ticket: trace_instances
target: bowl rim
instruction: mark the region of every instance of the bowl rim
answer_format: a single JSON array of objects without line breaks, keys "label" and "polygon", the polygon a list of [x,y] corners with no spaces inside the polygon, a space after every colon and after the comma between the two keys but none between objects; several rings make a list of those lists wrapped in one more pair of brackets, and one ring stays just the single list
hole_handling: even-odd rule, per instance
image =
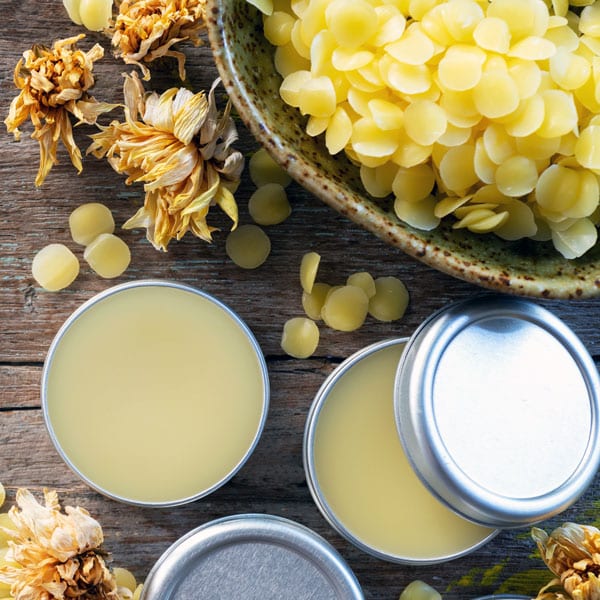
[{"label": "bowl rim", "polygon": [[[232,41],[225,35],[224,18],[227,3],[244,2],[259,18],[260,12],[246,0],[207,0],[206,19],[208,37],[214,60],[224,87],[242,121],[256,140],[269,152],[275,161],[291,175],[299,184],[326,204],[386,242],[398,248],[413,258],[443,273],[481,287],[514,295],[551,299],[582,299],[600,296],[600,262],[591,262],[593,269],[590,274],[580,273],[576,261],[567,261],[575,266],[571,269],[555,269],[553,274],[533,274],[519,268],[510,270],[499,261],[491,260],[488,266],[475,257],[460,256],[445,249],[425,231],[419,232],[390,217],[384,209],[364,196],[360,198],[335,182],[325,186],[312,173],[314,167],[305,156],[283,141],[275,130],[263,120],[260,109],[253,97],[253,91],[243,79],[233,53]],[[581,263],[585,267],[585,260]]]}]

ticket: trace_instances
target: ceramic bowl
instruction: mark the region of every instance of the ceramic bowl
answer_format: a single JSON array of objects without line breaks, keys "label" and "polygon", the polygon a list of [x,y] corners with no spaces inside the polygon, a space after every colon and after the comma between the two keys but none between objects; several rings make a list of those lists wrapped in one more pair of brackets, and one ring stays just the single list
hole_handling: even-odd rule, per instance
[{"label": "ceramic bowl", "polygon": [[208,35],[215,60],[224,84],[241,118],[254,136],[299,183],[327,204],[381,238],[428,265],[451,275],[487,288],[519,295],[550,298],[580,298],[600,295],[600,242],[580,259],[568,261],[556,252],[551,244],[522,240],[518,242],[506,242],[492,235],[476,235],[444,225],[430,232],[416,230],[400,222],[394,215],[392,203],[373,200],[363,189],[357,168],[341,155],[331,157],[320,139],[308,136],[304,131],[305,119],[297,110],[284,104],[278,92],[281,79],[273,66],[274,49],[262,35],[262,19],[260,13],[245,0],[208,0],[207,9]]}]

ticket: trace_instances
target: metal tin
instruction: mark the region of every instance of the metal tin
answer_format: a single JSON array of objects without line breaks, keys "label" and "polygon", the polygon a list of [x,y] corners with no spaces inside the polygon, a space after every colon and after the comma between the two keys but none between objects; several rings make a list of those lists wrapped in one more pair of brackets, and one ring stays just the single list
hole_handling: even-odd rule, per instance
[{"label": "metal tin", "polygon": [[479,597],[474,600],[532,600],[531,596],[520,595],[508,594],[493,594]]},{"label": "metal tin", "polygon": [[[309,411],[306,422],[303,445],[303,458],[305,473],[309,489],[316,504],[323,516],[338,533],[359,549],[382,560],[403,564],[433,564],[452,560],[466,555],[487,543],[497,534],[498,530],[492,530],[489,535],[476,544],[466,547],[460,551],[452,554],[446,554],[428,558],[417,558],[407,555],[392,554],[367,543],[355,535],[341,519],[326,499],[318,479],[317,474],[314,454],[315,436],[320,414],[327,400],[330,393],[341,377],[366,358],[379,351],[397,345],[404,345],[409,338],[396,338],[375,343],[353,354],[339,365],[326,379],[317,393]],[[445,535],[441,530],[440,535]]]},{"label": "metal tin", "polygon": [[237,597],[246,600],[279,600],[283,598],[310,598],[316,600],[363,600],[363,595],[360,586],[351,570],[334,548],[312,530],[290,520],[270,515],[246,514],[218,519],[197,528],[178,540],[161,556],[147,576],[140,600],[195,600],[200,596],[214,600],[230,600]]},{"label": "metal tin", "polygon": [[[248,459],[254,450],[263,431],[268,411],[270,393],[268,372],[262,351],[252,332],[237,314],[226,305],[214,297],[193,287],[169,281],[157,280],[141,280],[117,285],[107,289],[88,300],[72,313],[62,326],[51,343],[43,369],[41,388],[41,399],[45,423],[51,439],[60,456],[70,469],[94,490],[108,497],[128,504],[151,507],[175,506],[195,501],[211,493],[223,485],[233,477]],[[164,502],[140,501],[118,495],[100,486],[79,469],[75,465],[63,448],[55,432],[49,415],[47,391],[49,373],[56,350],[65,334],[77,321],[80,316],[109,297],[134,288],[147,286],[172,288],[196,295],[207,300],[230,316],[249,342],[256,355],[262,380],[263,394],[261,416],[254,436],[245,453],[227,475],[206,489],[199,490],[193,495]],[[151,468],[148,472],[148,477],[155,477]]]},{"label": "metal tin", "polygon": [[550,312],[528,300],[507,296],[485,295],[450,305],[427,319],[409,340],[398,369],[395,394],[395,410],[398,429],[407,454],[421,480],[441,500],[458,513],[475,522],[494,527],[506,528],[530,525],[563,511],[579,497],[594,477],[600,462],[598,398],[600,383],[595,364],[581,341],[564,323]]}]

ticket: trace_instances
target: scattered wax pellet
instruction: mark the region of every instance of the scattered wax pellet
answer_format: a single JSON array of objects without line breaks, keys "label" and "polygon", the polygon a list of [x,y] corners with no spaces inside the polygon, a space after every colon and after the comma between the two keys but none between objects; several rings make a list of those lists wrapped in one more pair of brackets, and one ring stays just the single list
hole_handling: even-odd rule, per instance
[{"label": "scattered wax pellet", "polygon": [[409,202],[417,202],[424,199],[431,194],[435,184],[435,175],[431,166],[427,163],[423,163],[410,168],[399,168],[392,183],[392,189],[397,198],[401,198]]},{"label": "scattered wax pellet", "polygon": [[442,595],[432,587],[420,580],[415,580],[410,583],[403,591],[400,596],[399,600],[442,600]]},{"label": "scattered wax pellet", "polygon": [[580,257],[596,243],[598,234],[596,226],[588,219],[579,219],[572,224],[568,229],[561,231],[552,231],[552,241],[557,250],[567,259],[574,259]]},{"label": "scattered wax pellet", "polygon": [[79,12],[79,0],[63,0],[63,4],[66,10],[69,17],[75,24],[79,25],[83,25]]},{"label": "scattered wax pellet", "polygon": [[310,294],[314,285],[321,257],[317,252],[310,251],[304,254],[301,260],[300,271],[300,281],[303,291]]},{"label": "scattered wax pellet", "polygon": [[474,144],[465,144],[465,145],[450,148],[443,158],[440,164],[439,171],[440,175],[445,186],[450,190],[459,192],[463,190],[467,189],[478,181],[474,168],[474,158],[475,148]]},{"label": "scattered wax pellet", "polygon": [[132,572],[127,569],[120,567],[114,567],[112,570],[118,587],[125,587],[133,593],[136,589],[137,585],[136,579]]},{"label": "scattered wax pellet", "polygon": [[77,258],[69,248],[62,244],[56,243],[52,243],[41,249],[35,256],[32,263],[32,274],[34,278],[41,287],[49,291],[58,291],[67,287],[73,282],[79,273],[79,262]]},{"label": "scattered wax pellet", "polygon": [[238,227],[227,235],[226,242],[226,252],[230,259],[237,265],[242,268],[251,269],[257,268],[265,262],[270,252],[271,248],[270,240],[264,231],[256,225],[250,224],[246,224]]},{"label": "scattered wax pellet", "polygon": [[497,187],[500,191],[508,196],[518,197],[526,195],[534,189],[538,179],[538,175],[535,161],[524,156],[514,155],[499,165],[495,173],[495,179]]},{"label": "scattered wax pellet", "polygon": [[6,492],[4,487],[2,483],[0,483],[0,507],[3,505],[6,499]]},{"label": "scattered wax pellet", "polygon": [[409,294],[403,282],[396,277],[388,276],[375,279],[376,294],[369,301],[368,310],[369,314],[378,320],[386,322],[393,321],[401,318],[404,314],[408,305],[409,299]]},{"label": "scattered wax pellet", "polygon": [[69,225],[72,238],[76,243],[86,246],[94,240],[99,235],[103,233],[113,233],[115,229],[115,223],[110,209],[106,206],[100,203],[92,203],[82,204],[72,211],[69,217]]},{"label": "scattered wax pellet", "polygon": [[132,598],[132,600],[140,600],[143,589],[143,584],[139,584],[134,591]]},{"label": "scattered wax pellet", "polygon": [[436,198],[430,195],[422,200],[415,202],[408,201],[401,197],[397,197],[394,202],[394,211],[398,218],[411,226],[428,232],[438,226],[440,222],[440,218],[436,216],[435,209],[437,202]]},{"label": "scattered wax pellet", "polygon": [[250,178],[256,187],[270,183],[277,183],[285,188],[293,179],[278,165],[270,154],[263,148],[259,148],[250,158],[248,162],[248,170],[250,174]]},{"label": "scattered wax pellet", "polygon": [[83,25],[90,31],[100,31],[108,27],[110,23],[112,15],[112,0],[80,0],[79,5],[79,15]]},{"label": "scattered wax pellet", "polygon": [[303,291],[302,296],[302,305],[306,315],[310,318],[316,321],[321,320],[321,312],[326,298],[331,289],[329,284],[321,282],[315,282],[310,293]]},{"label": "scattered wax pellet", "polygon": [[107,233],[103,233],[94,239],[86,248],[84,252],[84,258],[91,268],[99,275],[104,278],[114,278],[119,276],[128,268],[131,258],[130,249],[125,242],[113,234]]},{"label": "scattered wax pellet", "polygon": [[315,351],[319,342],[319,331],[318,327],[314,321],[306,317],[296,317],[288,320],[284,325],[281,342],[281,346],[285,353],[293,357],[301,359],[310,357]]},{"label": "scattered wax pellet", "polygon": [[362,326],[368,313],[369,300],[363,289],[352,285],[345,285],[332,290],[327,297],[323,306],[321,315],[324,322],[333,329],[341,331],[354,331]]},{"label": "scattered wax pellet", "polygon": [[294,22],[294,18],[288,13],[281,11],[275,11],[264,19],[264,31],[266,39],[272,44],[276,46],[282,46],[290,42],[291,36],[291,32]]},{"label": "scattered wax pellet", "polygon": [[376,293],[376,289],[375,282],[371,274],[367,272],[357,272],[350,275],[347,279],[346,284],[349,285],[353,285],[362,289],[370,300]]},{"label": "scattered wax pellet", "polygon": [[536,201],[543,208],[555,212],[560,212],[568,208],[575,203],[579,188],[579,179],[576,171],[559,165],[552,165],[540,174],[536,187]]},{"label": "scattered wax pellet", "polygon": [[248,203],[248,210],[251,217],[258,225],[274,225],[283,222],[291,213],[291,207],[285,189],[279,183],[269,183],[259,186],[256,191],[250,197]]}]

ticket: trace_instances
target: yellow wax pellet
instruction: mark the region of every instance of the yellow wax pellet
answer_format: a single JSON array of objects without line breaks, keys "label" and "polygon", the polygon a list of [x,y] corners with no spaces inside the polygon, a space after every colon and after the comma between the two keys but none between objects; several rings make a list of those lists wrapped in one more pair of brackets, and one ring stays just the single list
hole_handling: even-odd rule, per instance
[{"label": "yellow wax pellet", "polygon": [[58,291],[67,287],[73,282],[79,273],[79,262],[77,258],[69,248],[62,244],[52,243],[41,249],[35,256],[32,262],[32,274],[37,283],[43,288],[49,291]]},{"label": "yellow wax pellet", "polygon": [[591,75],[591,66],[589,61],[583,57],[571,52],[560,49],[550,59],[550,74],[557,85],[566,90],[572,90],[581,87]]},{"label": "yellow wax pellet", "polygon": [[582,10],[579,21],[579,31],[583,34],[593,37],[600,37],[600,5],[597,3],[587,6]]},{"label": "yellow wax pellet", "polygon": [[363,289],[352,285],[345,285],[331,291],[327,297],[323,306],[321,315],[324,322],[333,329],[341,331],[353,331],[361,327],[365,320],[368,311],[369,301]]},{"label": "yellow wax pellet", "polygon": [[101,31],[109,26],[112,16],[112,0],[80,0],[79,5],[79,15],[83,25],[90,31]]},{"label": "yellow wax pellet", "polygon": [[508,196],[515,197],[520,197],[526,195],[534,189],[538,179],[538,174],[535,161],[527,157],[516,155],[509,158],[499,165],[495,173],[495,181],[499,191]]},{"label": "yellow wax pellet", "polygon": [[143,589],[143,584],[139,584],[134,591],[132,598],[132,600],[140,600]]},{"label": "yellow wax pellet", "polygon": [[446,26],[444,18],[445,12],[447,8],[446,5],[439,4],[432,7],[424,14],[420,20],[421,27],[426,34],[436,43],[446,47],[451,45],[454,41]]},{"label": "yellow wax pellet", "polygon": [[280,95],[285,102],[290,105],[296,107],[300,106],[301,97],[301,93],[305,86],[312,78],[310,71],[304,70],[297,70],[285,76],[279,90]]},{"label": "yellow wax pellet", "polygon": [[434,145],[424,146],[413,141],[406,133],[401,131],[398,134],[399,147],[391,158],[393,162],[402,167],[409,168],[418,165],[430,159]]},{"label": "yellow wax pellet", "polygon": [[498,164],[491,160],[486,149],[483,137],[479,137],[476,141],[475,146],[474,159],[474,169],[477,176],[483,183],[490,184],[495,181],[495,175]]},{"label": "yellow wax pellet", "polygon": [[575,202],[571,206],[564,210],[563,214],[570,218],[580,218],[590,216],[598,207],[600,199],[600,187],[598,179],[595,173],[587,170],[579,169],[578,174],[580,184]]},{"label": "yellow wax pellet", "polygon": [[425,92],[430,89],[432,82],[431,73],[429,69],[426,65],[411,65],[399,62],[388,56],[384,56],[380,61],[380,67],[382,71],[382,75],[392,89],[407,94],[417,94]]},{"label": "yellow wax pellet", "polygon": [[389,156],[395,152],[399,145],[399,140],[394,131],[385,131],[380,129],[372,118],[364,117],[354,122],[350,143],[354,150],[361,154],[374,157],[385,157]]},{"label": "yellow wax pellet", "polygon": [[126,588],[133,593],[136,589],[137,585],[136,579],[132,572],[127,569],[120,567],[114,567],[112,571],[116,581],[117,586]]},{"label": "yellow wax pellet", "polygon": [[434,8],[437,3],[438,5],[438,0],[409,0],[408,5],[408,11],[410,15],[414,20],[420,21],[425,15],[429,11]]},{"label": "yellow wax pellet", "polygon": [[248,210],[250,215],[254,222],[260,225],[275,225],[283,222],[291,213],[291,207],[285,189],[279,183],[268,183],[258,187],[248,200]]},{"label": "yellow wax pellet", "polygon": [[285,322],[283,329],[281,344],[282,349],[289,355],[295,358],[302,359],[310,357],[315,351],[319,342],[319,331],[318,327],[314,321],[305,317],[295,317]]},{"label": "yellow wax pellet", "polygon": [[297,71],[287,76],[283,81],[280,88],[280,94],[285,102],[300,109],[301,113],[305,115],[307,114],[319,117],[329,117],[335,112],[337,101],[334,86],[330,78],[324,76],[314,77],[307,71]]},{"label": "yellow wax pellet", "polygon": [[355,286],[361,288],[369,299],[375,295],[376,291],[376,287],[375,282],[371,274],[363,271],[364,272],[357,272],[350,275],[347,279],[346,284]]},{"label": "yellow wax pellet", "polygon": [[543,123],[545,115],[545,104],[543,99],[540,95],[536,95],[529,98],[523,99],[516,111],[509,116],[504,121],[504,127],[507,134],[513,137],[524,137],[535,133]]},{"label": "yellow wax pellet", "polygon": [[358,50],[340,47],[334,50],[331,57],[332,65],[339,71],[355,71],[368,65],[373,60],[374,56],[372,52],[364,50]]},{"label": "yellow wax pellet", "polygon": [[406,25],[406,18],[395,5],[384,5],[374,7],[378,20],[378,26],[375,35],[370,39],[370,43],[374,46],[380,47],[397,40],[403,35]]},{"label": "yellow wax pellet", "polygon": [[494,233],[498,236],[508,241],[512,241],[535,235],[537,231],[537,225],[532,211],[525,201],[514,200],[503,205],[503,209],[508,213],[508,217],[504,223],[494,229]]},{"label": "yellow wax pellet", "polygon": [[401,38],[385,46],[385,51],[395,59],[403,63],[415,65],[422,65],[429,61],[433,56],[435,52],[435,46],[431,39],[418,26],[417,22],[409,27]]},{"label": "yellow wax pellet", "polygon": [[510,74],[499,70],[483,71],[481,78],[473,90],[473,98],[475,105],[480,113],[484,116],[492,119],[501,117],[509,114],[516,110],[519,104],[520,97],[518,87]]},{"label": "yellow wax pellet", "polygon": [[448,122],[458,127],[471,127],[477,125],[482,118],[475,105],[471,89],[462,92],[449,90],[444,92],[440,99],[440,105],[445,111]]},{"label": "yellow wax pellet", "polygon": [[355,0],[350,4],[345,0],[334,0],[327,6],[325,14],[327,26],[332,32],[340,46],[344,46],[354,48],[363,44],[376,32],[378,20],[377,15],[373,6],[365,0]]},{"label": "yellow wax pellet", "polygon": [[544,37],[555,45],[557,49],[571,52],[575,51],[579,46],[579,38],[576,32],[568,26],[565,21],[566,24],[552,28],[547,31]]},{"label": "yellow wax pellet", "polygon": [[310,46],[306,44],[302,36],[302,21],[298,19],[293,25],[290,34],[290,42],[298,54],[302,57],[306,59],[310,59]]},{"label": "yellow wax pellet", "polygon": [[430,195],[435,184],[435,175],[431,165],[425,163],[409,168],[399,167],[392,183],[392,189],[396,197],[398,197],[409,202],[418,202]]},{"label": "yellow wax pellet", "polygon": [[63,4],[66,10],[69,17],[75,24],[79,25],[83,25],[79,12],[79,0],[63,0]]},{"label": "yellow wax pellet", "polygon": [[454,40],[458,42],[468,42],[472,41],[475,29],[479,23],[484,17],[484,13],[480,5],[472,0],[454,0],[451,2],[446,3],[443,13],[444,22],[448,31]]},{"label": "yellow wax pellet", "polygon": [[0,507],[3,505],[6,499],[6,492],[4,487],[2,483],[0,481]]},{"label": "yellow wax pellet", "polygon": [[535,36],[531,36],[521,40],[512,46],[507,54],[508,56],[527,60],[540,61],[546,60],[552,57],[556,53],[556,48],[554,44],[545,38]]},{"label": "yellow wax pellet", "polygon": [[372,168],[361,165],[360,172],[361,181],[367,192],[377,198],[384,198],[393,192],[393,181],[399,169],[398,165],[388,160],[385,164]]},{"label": "yellow wax pellet", "polygon": [[490,52],[496,52],[500,54],[504,54],[509,51],[511,35],[510,30],[506,22],[500,18],[492,17],[484,17],[476,26],[473,35],[474,40],[479,47]]},{"label": "yellow wax pellet", "polygon": [[468,189],[478,181],[478,177],[474,169],[474,160],[475,144],[464,144],[466,145],[450,148],[441,161],[439,171],[442,180],[447,189],[458,192]]},{"label": "yellow wax pellet", "polygon": [[482,68],[486,58],[486,53],[482,50],[474,46],[462,45],[460,44],[449,47],[438,65],[438,76],[441,84],[445,89],[457,91],[462,91],[474,88],[479,82],[482,76]]},{"label": "yellow wax pellet", "polygon": [[321,257],[317,252],[312,251],[304,254],[301,260],[300,271],[300,281],[303,291],[310,294],[315,281]]},{"label": "yellow wax pellet", "polygon": [[401,280],[395,277],[390,276],[375,278],[375,294],[370,298],[368,309],[369,314],[378,320],[387,322],[400,319],[404,314],[407,308],[409,301],[409,296],[407,288]]},{"label": "yellow wax pellet", "polygon": [[270,15],[273,11],[273,0],[248,0],[250,4],[254,6],[265,15]]},{"label": "yellow wax pellet", "polygon": [[250,224],[246,224],[238,227],[227,235],[226,242],[226,252],[229,257],[234,263],[242,268],[251,269],[257,268],[265,262],[270,252],[271,248],[270,240],[266,234],[260,227]]},{"label": "yellow wax pellet", "polygon": [[305,312],[308,317],[316,321],[321,320],[321,314],[324,302],[331,288],[329,284],[321,282],[315,282],[310,293],[304,292],[302,294],[302,305]]},{"label": "yellow wax pellet", "polygon": [[536,187],[536,201],[541,207],[557,213],[561,212],[568,208],[576,202],[580,183],[577,172],[575,170],[555,164],[550,166],[540,174]]},{"label": "yellow wax pellet", "polygon": [[437,201],[436,198],[430,195],[422,200],[415,202],[410,202],[405,200],[401,197],[397,197],[394,202],[394,211],[398,218],[409,225],[419,230],[429,231],[438,226],[440,222],[440,218],[435,215],[435,209]]},{"label": "yellow wax pellet", "polygon": [[426,146],[435,143],[446,130],[447,124],[447,120],[445,112],[437,103],[427,100],[418,100],[409,104],[404,112],[404,126],[406,132],[412,140],[421,145]]},{"label": "yellow wax pellet", "polygon": [[574,152],[576,160],[584,167],[596,170],[600,170],[600,125],[590,125],[581,131],[576,143]]},{"label": "yellow wax pellet", "polygon": [[578,114],[572,94],[562,90],[547,90],[542,93],[542,97],[544,104],[545,113],[543,122],[537,131],[537,135],[544,138],[556,138],[576,130],[578,121]]},{"label": "yellow wax pellet", "polygon": [[539,90],[542,80],[542,71],[536,62],[515,58],[508,60],[508,73],[517,87],[518,93],[521,99],[529,98],[535,95]]},{"label": "yellow wax pellet", "polygon": [[334,114],[328,121],[326,131],[325,143],[330,154],[334,155],[343,150],[349,143],[352,135],[353,127],[352,121],[349,116],[347,111],[342,107],[338,106]]},{"label": "yellow wax pellet", "polygon": [[326,131],[330,124],[332,118],[328,117],[320,117],[310,116],[306,124],[306,133],[311,136],[314,137],[319,135]]},{"label": "yellow wax pellet", "polygon": [[339,47],[334,36],[329,30],[325,29],[317,33],[310,43],[310,70],[313,76],[326,75],[331,76],[332,70],[332,57],[334,50]]},{"label": "yellow wax pellet", "polygon": [[397,104],[383,99],[375,98],[367,101],[367,106],[368,110],[374,121],[380,129],[386,130],[399,129],[404,125],[405,119],[405,114],[403,109]]},{"label": "yellow wax pellet", "polygon": [[[486,128],[483,134],[483,141],[487,154],[492,161],[498,165],[516,153],[516,143],[501,125],[494,123]],[[524,152],[523,154],[528,154]]]},{"label": "yellow wax pellet", "polygon": [[446,130],[438,139],[438,143],[448,147],[461,145],[470,140],[472,132],[472,127],[459,127],[449,122],[447,124]]},{"label": "yellow wax pellet", "polygon": [[276,46],[282,46],[290,42],[291,38],[291,32],[294,22],[292,15],[282,11],[274,11],[271,15],[264,18],[263,24],[265,37],[270,43]]},{"label": "yellow wax pellet", "polygon": [[251,156],[248,163],[249,174],[252,181],[257,187],[269,183],[277,183],[284,187],[288,185],[291,181],[291,177],[271,156],[263,147],[254,152]]},{"label": "yellow wax pellet", "polygon": [[287,78],[290,75],[298,71],[306,71],[310,66],[310,62],[298,54],[291,43],[276,47],[274,57],[274,64],[277,71],[283,78]]},{"label": "yellow wax pellet", "polygon": [[420,580],[414,580],[405,588],[400,596],[399,600],[442,600],[442,595],[432,587]]},{"label": "yellow wax pellet", "polygon": [[579,219],[567,229],[560,231],[552,230],[552,240],[555,248],[567,259],[574,259],[581,256],[597,243],[597,228],[591,220],[587,219]]},{"label": "yellow wax pellet", "polygon": [[77,243],[83,245],[87,245],[91,242],[99,235],[103,233],[113,233],[115,228],[115,223],[110,209],[101,203],[86,203],[79,206],[70,213],[69,220],[69,225],[72,239]]},{"label": "yellow wax pellet", "polygon": [[560,146],[560,138],[555,137],[551,138],[543,138],[535,134],[519,138],[515,138],[516,148],[518,153],[529,157],[535,160],[542,160],[551,158],[558,150]]},{"label": "yellow wax pellet", "polygon": [[311,0],[307,5],[302,15],[300,23],[300,36],[304,44],[310,48],[313,38],[320,32],[326,29],[325,11],[330,0]]},{"label": "yellow wax pellet", "polygon": [[103,233],[94,239],[86,248],[84,252],[84,258],[91,268],[99,275],[104,278],[114,278],[119,276],[126,270],[130,263],[131,257],[130,251],[126,243],[115,235],[108,233]]},{"label": "yellow wax pellet", "polygon": [[513,41],[516,41],[529,36],[543,36],[548,27],[549,17],[548,9],[543,0],[495,0],[488,5],[486,16],[499,18],[505,21],[509,27]]}]

